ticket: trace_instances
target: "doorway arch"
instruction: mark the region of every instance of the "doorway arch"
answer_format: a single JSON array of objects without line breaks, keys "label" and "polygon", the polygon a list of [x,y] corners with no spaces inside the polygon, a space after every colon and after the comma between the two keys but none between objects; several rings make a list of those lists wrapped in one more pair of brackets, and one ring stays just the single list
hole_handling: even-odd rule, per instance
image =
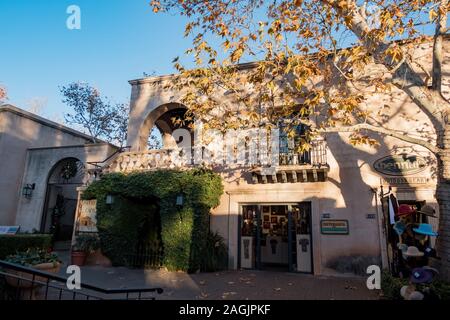
[{"label": "doorway arch", "polygon": [[77,158],[70,157],[62,159],[56,163],[50,171],[47,179],[45,200],[41,223],[41,232],[52,234],[54,242],[67,242],[71,241],[73,232],[76,210],[78,193],[76,189],[84,184],[85,172],[84,164]]}]

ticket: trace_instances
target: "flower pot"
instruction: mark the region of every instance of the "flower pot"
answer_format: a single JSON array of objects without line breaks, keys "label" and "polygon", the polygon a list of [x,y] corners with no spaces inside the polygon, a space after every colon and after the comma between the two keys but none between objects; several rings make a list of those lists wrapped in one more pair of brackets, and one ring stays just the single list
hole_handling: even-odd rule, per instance
[{"label": "flower pot", "polygon": [[71,256],[71,264],[73,265],[82,266],[84,265],[86,260],[87,254],[86,252],[78,251],[72,251]]}]

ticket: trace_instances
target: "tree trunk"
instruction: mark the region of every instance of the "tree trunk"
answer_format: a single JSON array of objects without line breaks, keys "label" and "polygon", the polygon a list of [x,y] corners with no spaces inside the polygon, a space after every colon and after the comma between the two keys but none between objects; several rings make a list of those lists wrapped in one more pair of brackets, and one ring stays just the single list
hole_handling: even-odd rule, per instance
[{"label": "tree trunk", "polygon": [[437,201],[439,205],[439,236],[437,240],[437,252],[439,257],[441,258],[440,263],[441,275],[445,280],[450,281],[450,126],[448,123],[439,138],[441,146],[443,149],[438,156],[438,178],[436,194]]}]

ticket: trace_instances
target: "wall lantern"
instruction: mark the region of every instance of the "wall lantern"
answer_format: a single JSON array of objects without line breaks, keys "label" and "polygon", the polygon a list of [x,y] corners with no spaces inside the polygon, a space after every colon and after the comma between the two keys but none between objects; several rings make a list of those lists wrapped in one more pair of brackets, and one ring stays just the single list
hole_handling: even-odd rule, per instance
[{"label": "wall lantern", "polygon": [[181,193],[177,195],[176,200],[176,206],[178,207],[182,207],[184,204],[184,194]]},{"label": "wall lantern", "polygon": [[31,198],[32,196],[33,190],[35,190],[35,183],[31,184],[27,184],[23,187],[22,194],[23,196],[27,198]]},{"label": "wall lantern", "polygon": [[180,217],[180,221],[183,221],[182,210],[181,210],[184,204],[184,195],[183,193],[179,193],[176,198],[176,206],[178,210]]},{"label": "wall lantern", "polygon": [[110,205],[114,203],[114,196],[109,194],[106,196],[106,204]]}]

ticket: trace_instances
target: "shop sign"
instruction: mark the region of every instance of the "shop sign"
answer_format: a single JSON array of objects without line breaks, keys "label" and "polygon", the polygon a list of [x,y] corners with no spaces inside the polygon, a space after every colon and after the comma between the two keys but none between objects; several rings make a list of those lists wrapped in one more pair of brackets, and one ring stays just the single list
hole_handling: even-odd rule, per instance
[{"label": "shop sign", "polygon": [[96,225],[97,222],[96,217],[96,208],[97,200],[80,200],[79,205],[79,211],[77,217],[77,231],[82,232],[98,232]]},{"label": "shop sign", "polygon": [[349,225],[348,220],[322,220],[321,223],[321,232],[322,234],[331,235],[348,235],[349,233]]},{"label": "shop sign", "polygon": [[385,175],[396,176],[402,176],[416,174],[425,170],[429,163],[422,157],[415,155],[409,154],[404,154],[402,155],[392,155],[381,158],[374,162],[373,166],[376,171],[380,173]]},{"label": "shop sign", "polygon": [[417,176],[415,177],[395,177],[383,178],[381,179],[381,183],[385,185],[401,185],[405,184],[409,185],[420,184],[428,184],[431,180],[427,177]]}]

